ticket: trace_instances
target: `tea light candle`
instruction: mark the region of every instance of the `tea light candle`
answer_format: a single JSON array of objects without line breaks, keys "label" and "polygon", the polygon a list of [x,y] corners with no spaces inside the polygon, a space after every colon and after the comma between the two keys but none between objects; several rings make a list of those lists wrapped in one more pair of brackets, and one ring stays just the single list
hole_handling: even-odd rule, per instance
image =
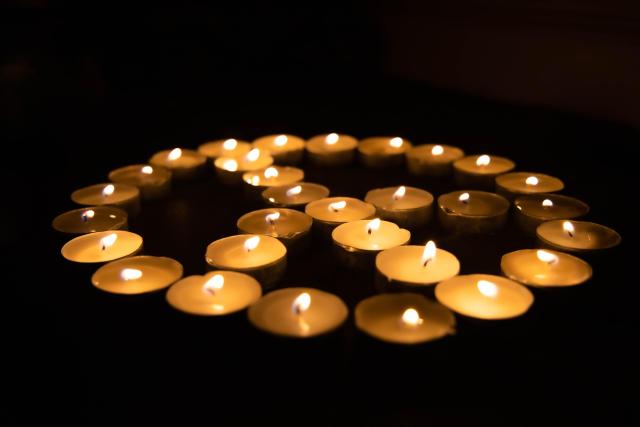
[{"label": "tea light candle", "polygon": [[262,193],[265,189],[270,187],[288,185],[301,181],[304,177],[304,170],[295,167],[283,166],[269,166],[268,168],[244,173],[242,178],[245,184],[245,192],[249,198],[261,200]]},{"label": "tea light candle", "polygon": [[501,268],[504,275],[523,284],[536,287],[562,287],[579,285],[590,279],[592,275],[592,269],[588,263],[574,256],[558,251],[535,249],[524,249],[505,254],[501,260]]},{"label": "tea light candle", "polygon": [[312,224],[312,218],[304,213],[290,209],[272,209],[255,210],[240,217],[237,222],[237,227],[240,233],[266,235],[277,238],[287,247],[288,251],[292,251],[301,250],[309,240],[309,234]]},{"label": "tea light candle", "polygon": [[168,303],[176,309],[189,314],[205,316],[215,316],[226,315],[243,310],[258,301],[262,293],[261,285],[251,276],[241,273],[230,271],[212,271],[203,276],[199,275],[188,276],[172,285],[167,292],[166,298]]},{"label": "tea light candle", "polygon": [[304,212],[313,218],[313,226],[319,236],[329,238],[334,228],[341,224],[352,221],[373,218],[376,212],[375,207],[369,203],[364,202],[358,199],[347,197],[331,197],[313,201],[306,205]]},{"label": "tea light candle", "polygon": [[435,289],[435,296],[440,303],[457,313],[473,318],[497,320],[517,317],[528,311],[534,300],[533,294],[525,287],[512,280],[498,276],[482,274],[473,274],[454,277],[438,284]]},{"label": "tea light candle", "polygon": [[371,190],[365,195],[365,202],[373,204],[376,208],[376,215],[382,219],[393,222],[402,227],[411,228],[417,228],[425,225],[431,220],[433,209],[433,198],[432,194],[419,188],[404,186],[399,187],[390,187]]},{"label": "tea light candle", "polygon": [[278,164],[298,164],[302,159],[305,147],[305,141],[299,137],[287,134],[282,134],[278,135],[270,135],[258,138],[253,143],[253,147],[270,152],[274,159],[274,162]]},{"label": "tea light candle", "polygon": [[433,241],[429,241],[425,246],[410,245],[399,246],[381,251],[377,256],[375,261],[376,271],[376,282],[384,289],[396,290],[406,288],[414,290],[419,290],[455,276],[460,272],[460,263],[454,255],[444,250],[437,248]]},{"label": "tea light candle", "polygon": [[313,201],[328,197],[330,192],[328,188],[322,185],[308,182],[299,182],[291,185],[272,187],[265,189],[262,194],[262,198],[267,204],[275,206],[296,209],[304,209],[305,205]]},{"label": "tea light candle", "polygon": [[534,234],[537,227],[543,222],[558,219],[574,219],[586,215],[589,211],[589,206],[580,200],[567,196],[555,194],[545,194],[541,195],[530,195],[517,197],[514,202],[514,215],[516,223],[520,226],[520,228],[530,234]]},{"label": "tea light candle", "polygon": [[377,294],[358,303],[355,309],[355,324],[359,330],[375,338],[385,342],[396,344],[418,344],[436,340],[455,333],[455,318],[452,312],[445,307],[429,300],[420,294],[411,293]]},{"label": "tea light candle", "polygon": [[457,191],[441,195],[438,199],[438,208],[439,219],[442,225],[451,231],[469,233],[486,233],[493,232],[501,228],[507,220],[510,203],[503,197],[497,194],[480,191]]},{"label": "tea light candle", "polygon": [[616,246],[620,243],[621,239],[620,235],[615,231],[605,226],[590,222],[562,220],[553,220],[541,224],[536,231],[538,239],[545,245],[552,248],[570,252],[591,251],[610,248]]},{"label": "tea light candle", "polygon": [[153,167],[164,168],[171,171],[174,179],[189,179],[198,175],[204,168],[206,157],[194,150],[179,148],[161,151],[155,154],[150,158],[149,162]]},{"label": "tea light candle", "polygon": [[167,194],[170,188],[171,178],[171,172],[167,169],[141,164],[123,167],[116,169],[110,172],[108,176],[110,181],[117,183],[127,184],[138,188],[143,199],[151,199],[161,197]]},{"label": "tea light candle", "polygon": [[399,137],[372,137],[364,139],[359,143],[358,148],[359,156],[362,163],[366,166],[376,168],[398,166],[404,163],[405,152],[412,147],[411,143]]},{"label": "tea light candle", "polygon": [[239,157],[247,154],[251,150],[251,145],[249,142],[231,138],[229,139],[211,141],[200,145],[198,148],[198,152],[209,159],[214,160],[220,157]]},{"label": "tea light candle", "polygon": [[310,163],[320,166],[330,167],[347,165],[353,162],[355,156],[355,152],[358,145],[358,140],[351,136],[343,134],[330,133],[323,135],[319,135],[309,139],[306,146],[307,152],[307,157]]},{"label": "tea light candle", "polygon": [[168,257],[145,256],[134,256],[110,262],[99,268],[93,275],[91,279],[92,283],[96,288],[110,293],[131,295],[154,292],[167,287],[182,277],[184,267],[177,261]]},{"label": "tea light candle", "polygon": [[495,178],[496,192],[510,199],[512,199],[519,195],[543,193],[550,193],[560,191],[564,188],[564,183],[559,179],[545,174],[525,172],[514,172],[503,174]]},{"label": "tea light candle", "polygon": [[287,249],[278,239],[269,236],[249,235],[236,235],[217,240],[208,245],[205,257],[207,263],[211,268],[216,269],[236,271],[248,274],[257,279],[263,286],[268,287],[278,282],[286,270]]},{"label": "tea light candle", "polygon": [[272,156],[267,152],[254,148],[244,155],[239,157],[218,157],[214,162],[217,177],[222,182],[228,185],[241,185],[243,174],[249,171],[253,171],[265,169],[272,165],[274,160]]},{"label": "tea light candle", "polygon": [[249,308],[248,313],[248,319],[257,329],[276,335],[297,338],[307,338],[326,334],[339,328],[345,321],[348,314],[348,310],[344,302],[337,296],[317,289],[297,287],[291,287],[278,290],[268,293]]},{"label": "tea light candle", "polygon": [[53,220],[52,227],[59,232],[71,234],[84,234],[110,230],[126,229],[128,225],[128,217],[125,211],[115,207],[107,206],[95,206],[86,208],[72,210],[59,215]]},{"label": "tea light candle", "polygon": [[142,250],[143,240],[141,236],[131,232],[119,230],[111,230],[82,235],[71,240],[63,246],[61,252],[64,258],[70,261],[81,263],[102,263],[111,261],[138,253]]},{"label": "tea light candle", "polygon": [[464,152],[459,148],[447,145],[425,144],[413,147],[406,151],[406,157],[408,169],[411,174],[416,175],[442,176],[452,174],[452,163],[464,157]]},{"label": "tea light candle", "polygon": [[102,183],[93,185],[76,190],[71,195],[72,201],[79,205],[90,206],[99,206],[106,205],[115,206],[127,211],[130,215],[134,215],[138,213],[140,208],[140,192],[137,187],[125,184]]},{"label": "tea light candle", "polygon": [[515,163],[507,158],[483,154],[463,157],[453,163],[454,173],[454,178],[457,184],[462,187],[476,188],[490,190],[495,189],[495,179],[498,175],[509,172],[515,168]]}]

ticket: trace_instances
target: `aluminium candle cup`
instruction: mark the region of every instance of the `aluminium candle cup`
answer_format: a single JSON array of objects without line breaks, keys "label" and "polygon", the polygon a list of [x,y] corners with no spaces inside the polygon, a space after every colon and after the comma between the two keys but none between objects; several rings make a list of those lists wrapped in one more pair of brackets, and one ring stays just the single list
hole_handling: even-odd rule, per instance
[{"label": "aluminium candle cup", "polygon": [[464,152],[460,148],[448,145],[428,144],[415,146],[405,152],[406,157],[407,167],[410,174],[420,176],[444,176],[452,174],[453,166],[454,162],[464,157]]},{"label": "aluminium candle cup", "polygon": [[79,263],[104,263],[136,254],[142,251],[143,244],[143,240],[141,236],[131,232],[120,230],[111,230],[82,235],[71,240],[62,247],[61,253],[65,259]]},{"label": "aluminium candle cup", "polygon": [[92,284],[100,290],[114,294],[133,295],[155,292],[166,288],[181,278],[183,273],[183,266],[177,261],[167,257],[145,256],[134,256],[113,261],[103,265],[94,273],[91,279]]},{"label": "aluminium candle cup", "polygon": [[405,152],[413,146],[410,142],[399,137],[370,137],[360,141],[357,148],[360,160],[366,167],[375,168],[383,168],[399,166],[403,164],[405,160]]},{"label": "aluminium candle cup", "polygon": [[[348,309],[344,302],[336,295],[313,288],[291,287],[273,291],[265,295],[248,309],[248,320],[259,330],[278,336],[302,339],[325,335],[336,330],[342,326],[348,317]],[[297,302],[304,293],[309,297],[306,304],[296,311],[295,307]]]},{"label": "aluminium candle cup", "polygon": [[[477,155],[462,157],[453,163],[454,175],[454,179],[458,187],[478,189],[493,191],[495,187],[495,179],[498,175],[509,172],[515,168],[515,163],[509,159],[497,156]],[[487,159],[489,163],[486,163]]]},{"label": "aluminium candle cup", "polygon": [[325,186],[318,184],[306,182],[299,182],[291,185],[272,187],[265,189],[262,194],[262,198],[265,204],[277,207],[288,208],[292,209],[303,210],[307,204],[316,200],[327,198],[331,191]]},{"label": "aluminium candle cup", "polygon": [[495,178],[495,184],[496,192],[508,199],[512,200],[521,195],[525,195],[547,193],[552,193],[560,191],[564,188],[564,183],[559,179],[555,177],[540,173],[520,172],[512,172],[500,175]]},{"label": "aluminium candle cup", "polygon": [[[494,232],[502,228],[508,218],[510,203],[503,197],[494,193],[479,191],[457,191],[441,195],[438,199],[438,214],[439,220],[443,227],[453,232],[460,233],[482,234]],[[465,193],[469,195],[468,199],[464,202],[460,200],[461,196]]]},{"label": "aluminium candle cup", "polygon": [[101,183],[82,188],[75,191],[71,195],[72,201],[79,205],[90,206],[102,206],[104,205],[115,206],[124,210],[131,216],[135,216],[140,211],[140,192],[137,187],[125,184],[117,183],[113,184],[109,183]]},{"label": "aluminium candle cup", "polygon": [[[308,247],[310,240],[310,230],[313,222],[312,218],[304,213],[295,210],[283,208],[270,208],[250,212],[240,217],[237,222],[237,226],[239,233],[265,235],[277,238],[281,242],[287,247],[287,253],[294,254],[299,253]],[[277,214],[278,218],[274,218]]]},{"label": "aluminium candle cup", "polygon": [[[413,345],[434,341],[455,333],[455,318],[452,312],[442,305],[432,301],[419,294],[406,292],[400,293],[375,295],[359,302],[355,309],[355,324],[360,331],[383,342],[394,344]],[[417,316],[413,317],[409,316],[408,310],[414,310]]]},{"label": "aluminium candle cup", "polygon": [[[347,197],[329,197],[310,202],[305,206],[305,213],[313,218],[313,231],[316,236],[323,240],[328,241],[332,240],[331,236],[334,229],[341,224],[352,221],[372,218],[375,216],[376,210],[374,206],[358,199]],[[337,206],[344,203],[344,207],[337,208]]]},{"label": "aluminium candle cup", "polygon": [[[432,194],[419,188],[401,186],[403,187],[390,187],[371,190],[365,195],[365,202],[370,203],[376,207],[376,215],[382,219],[393,222],[402,227],[414,230],[427,224],[431,219],[433,211],[433,203],[434,199]],[[404,191],[401,196],[397,195],[400,191]]]},{"label": "aluminium candle cup", "polygon": [[304,179],[304,171],[300,168],[288,166],[271,166],[267,168],[254,171],[245,172],[242,177],[245,194],[248,199],[252,201],[258,201],[262,200],[262,193],[268,188],[278,186],[284,186],[299,182]]},{"label": "aluminium candle cup", "polygon": [[[537,237],[542,246],[553,249],[568,252],[595,252],[614,247],[620,243],[622,237],[614,230],[602,225],[590,222],[580,221],[558,220],[552,220],[539,225],[536,231]],[[570,234],[565,229],[565,223],[570,224],[574,229]]]},{"label": "aluminium candle cup", "polygon": [[[205,256],[209,270],[227,270],[240,272],[250,275],[260,282],[263,288],[267,289],[273,286],[281,279],[285,272],[287,263],[287,249],[278,239],[269,236],[247,235],[236,235],[217,240],[208,245]],[[247,240],[254,237],[259,237],[259,242],[255,248],[247,250]]]},{"label": "aluminium candle cup", "polygon": [[501,260],[501,270],[505,276],[528,286],[539,288],[548,288],[569,287],[582,284],[592,277],[592,269],[590,265],[581,259],[569,254],[557,251],[549,250],[524,249],[504,254]]},{"label": "aluminium candle cup", "polygon": [[233,157],[220,157],[214,160],[214,164],[216,175],[219,181],[226,185],[233,186],[241,185],[243,181],[243,174],[250,171],[254,171],[267,168],[274,163],[273,157],[267,152],[259,150],[259,154],[255,160],[248,159],[249,153],[243,156]]},{"label": "aluminium candle cup", "polygon": [[282,134],[280,135],[270,135],[257,138],[253,143],[253,147],[270,152],[270,153],[274,160],[274,163],[282,165],[292,165],[299,164],[302,160],[305,148],[305,140],[297,136],[286,134]]},{"label": "aluminium candle cup", "polygon": [[91,206],[91,207],[76,209],[58,215],[52,222],[52,227],[57,231],[61,233],[76,235],[91,233],[110,230],[126,230],[128,226],[128,216],[126,212],[120,208],[109,206]]},{"label": "aluminium candle cup", "polygon": [[315,136],[308,140],[306,145],[307,155],[307,159],[311,164],[322,167],[338,167],[348,165],[353,163],[358,144],[358,140],[350,135],[332,133]]},{"label": "aluminium candle cup", "polygon": [[198,152],[209,159],[214,160],[220,157],[237,157],[245,155],[251,150],[251,143],[243,140],[229,139],[220,140],[216,140],[203,143],[198,148]]},{"label": "aluminium candle cup", "polygon": [[530,235],[535,235],[537,227],[541,224],[546,221],[561,219],[573,219],[581,217],[587,214],[590,209],[587,204],[577,199],[568,196],[556,194],[542,194],[540,195],[530,195],[517,197],[514,201],[514,219],[516,224],[525,232]]},{"label": "aluminium candle cup", "polygon": [[170,190],[172,173],[168,170],[160,167],[154,167],[142,164],[132,165],[116,169],[110,172],[108,176],[109,180],[115,183],[120,183],[134,186],[138,188],[143,199],[151,199],[165,197]]},{"label": "aluminium candle cup", "polygon": [[206,162],[206,157],[194,150],[177,148],[172,150],[164,150],[156,153],[150,158],[149,163],[154,167],[159,167],[171,170],[173,179],[179,180],[188,179],[192,179],[199,176],[204,170]]}]

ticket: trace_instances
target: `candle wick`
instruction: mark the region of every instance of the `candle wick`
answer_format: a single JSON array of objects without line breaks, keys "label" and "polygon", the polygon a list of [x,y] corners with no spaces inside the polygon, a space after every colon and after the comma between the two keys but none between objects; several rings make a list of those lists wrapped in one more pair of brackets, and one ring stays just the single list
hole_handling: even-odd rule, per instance
[{"label": "candle wick", "polygon": [[573,233],[570,231],[567,232],[570,237],[574,237]]},{"label": "candle wick", "polygon": [[367,231],[368,235],[371,235],[372,233],[372,229],[370,228],[369,227]]},{"label": "candle wick", "polygon": [[423,264],[423,268],[426,268],[429,263],[431,260],[432,259],[429,259],[425,260]]}]

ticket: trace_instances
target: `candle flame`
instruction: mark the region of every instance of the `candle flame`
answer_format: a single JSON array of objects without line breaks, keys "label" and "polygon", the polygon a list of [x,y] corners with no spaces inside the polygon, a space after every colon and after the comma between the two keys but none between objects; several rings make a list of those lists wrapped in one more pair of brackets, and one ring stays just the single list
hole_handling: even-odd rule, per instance
[{"label": "candle flame", "polygon": [[246,239],[244,243],[244,247],[247,252],[249,252],[253,250],[259,245],[260,241],[260,237],[258,236],[253,236],[247,239]]},{"label": "candle flame", "polygon": [[550,252],[543,250],[537,250],[536,254],[538,259],[541,261],[550,265],[554,264],[559,261],[558,256]]},{"label": "candle flame", "polygon": [[427,266],[429,262],[433,261],[436,257],[437,249],[434,241],[428,241],[424,249],[421,260],[424,267],[426,267]]},{"label": "candle flame", "polygon": [[573,224],[569,221],[564,221],[562,225],[564,231],[571,237],[573,237],[574,236],[575,228]]},{"label": "candle flame", "polygon": [[381,220],[379,218],[375,218],[367,223],[366,227],[368,235],[369,234],[370,235],[375,231],[379,229],[381,224]]},{"label": "candle flame", "polygon": [[121,279],[125,281],[136,280],[141,278],[143,274],[141,270],[133,268],[126,268],[121,271],[120,275]]},{"label": "candle flame", "polygon": [[91,210],[87,210],[83,212],[81,216],[83,221],[84,223],[95,216],[95,211]]},{"label": "candle flame", "polygon": [[328,145],[333,145],[337,143],[339,139],[339,135],[336,133],[329,133],[325,138],[325,143]]},{"label": "candle flame", "polygon": [[214,295],[223,288],[224,284],[224,276],[220,274],[216,274],[210,278],[203,286],[203,290],[207,293]]},{"label": "candle flame", "polygon": [[274,167],[270,167],[264,170],[264,177],[267,179],[275,178],[279,176],[279,174],[278,170]]},{"label": "candle flame", "polygon": [[476,160],[476,165],[479,166],[486,166],[490,164],[491,160],[490,156],[488,155],[480,155]]},{"label": "candle flame", "polygon": [[434,156],[439,156],[443,154],[444,150],[444,148],[440,145],[436,145],[432,147],[431,154]]},{"label": "candle flame", "polygon": [[528,185],[533,186],[537,186],[539,182],[539,179],[535,176],[530,176],[526,178],[525,183]]},{"label": "candle flame", "polygon": [[470,194],[467,192],[463,193],[458,197],[458,200],[462,203],[468,203],[468,202],[470,198]]},{"label": "candle flame", "polygon": [[281,147],[287,144],[288,140],[288,137],[285,135],[278,135],[274,140],[274,144],[279,147]]},{"label": "candle flame", "polygon": [[179,148],[174,148],[168,155],[168,159],[172,161],[174,161],[178,159],[182,156],[182,150]]},{"label": "candle flame", "polygon": [[236,139],[230,138],[232,139],[228,139],[223,142],[223,149],[229,151],[235,150],[236,149],[238,145],[238,141]]},{"label": "candle flame", "polygon": [[342,200],[343,201],[334,202],[329,204],[329,209],[335,212],[337,212],[345,208],[347,204],[346,201]]},{"label": "candle flame", "polygon": [[287,190],[286,193],[287,196],[290,197],[300,194],[302,190],[302,186],[298,185]]},{"label": "candle flame", "polygon": [[253,149],[247,153],[245,157],[247,161],[251,162],[255,162],[259,157],[260,155],[260,150],[257,148],[255,148]]},{"label": "candle flame", "polygon": [[222,168],[225,170],[233,172],[238,170],[238,162],[234,159],[228,159],[223,162]]},{"label": "candle flame", "polygon": [[304,292],[297,296],[294,300],[292,304],[292,310],[295,315],[300,315],[309,309],[311,302],[311,297],[308,292]]},{"label": "candle flame", "polygon": [[407,308],[403,313],[401,319],[404,324],[408,326],[415,327],[423,323],[423,319],[419,315],[418,311],[413,308]]},{"label": "candle flame", "polygon": [[389,145],[392,147],[396,148],[400,148],[403,144],[403,139],[399,137],[395,137],[389,140]]},{"label": "candle flame", "polygon": [[261,180],[259,176],[257,175],[252,175],[247,181],[250,185],[255,186],[261,185],[260,184]]},{"label": "candle flame", "polygon": [[114,245],[118,237],[118,235],[114,233],[113,233],[100,239],[100,246],[102,251],[103,251]]},{"label": "candle flame", "polygon": [[102,196],[106,198],[107,197],[111,196],[114,192],[115,191],[115,187],[113,184],[109,184],[105,186],[102,191]]},{"label": "candle flame", "polygon": [[273,226],[274,224],[275,226],[275,221],[279,219],[280,217],[280,212],[272,212],[274,213],[267,214],[265,218],[268,223]]},{"label": "candle flame", "polygon": [[487,297],[491,298],[495,298],[498,293],[498,288],[496,284],[492,282],[485,280],[479,280],[477,283],[477,287],[481,294]]},{"label": "candle flame", "polygon": [[144,166],[141,170],[142,173],[147,175],[151,175],[153,173],[153,169],[152,167],[147,165],[148,166]]},{"label": "candle flame", "polygon": [[545,207],[552,207],[554,205],[552,201],[549,199],[544,199],[542,203],[542,206]]},{"label": "candle flame", "polygon": [[398,200],[404,197],[406,193],[406,188],[405,186],[401,186],[394,192],[393,197],[393,199],[397,201]]}]

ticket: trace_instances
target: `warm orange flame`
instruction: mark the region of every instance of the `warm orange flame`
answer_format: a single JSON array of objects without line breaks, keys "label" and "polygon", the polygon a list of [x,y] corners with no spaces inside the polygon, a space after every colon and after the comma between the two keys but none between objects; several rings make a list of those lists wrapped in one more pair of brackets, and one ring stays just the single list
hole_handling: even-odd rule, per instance
[{"label": "warm orange flame", "polygon": [[113,184],[109,184],[105,186],[102,191],[102,196],[106,198],[107,197],[111,196],[114,192],[115,191],[115,187]]},{"label": "warm orange flame", "polygon": [[85,222],[94,217],[95,215],[95,211],[91,210],[87,210],[83,212],[81,216],[83,221]]},{"label": "warm orange flame", "polygon": [[389,140],[389,145],[392,147],[396,148],[400,148],[403,144],[403,139],[399,137],[395,137]]},{"label": "warm orange flame", "polygon": [[238,145],[238,141],[236,139],[230,138],[232,139],[228,139],[223,142],[223,149],[229,151],[235,150],[236,149]]},{"label": "warm orange flame", "polygon": [[287,144],[288,140],[288,137],[285,135],[278,135],[274,140],[274,144],[277,146],[281,147]]},{"label": "warm orange flame", "polygon": [[182,156],[182,150],[179,148],[175,148],[168,154],[168,158],[170,161],[174,161],[178,159]]},{"label": "warm orange flame", "polygon": [[100,246],[103,251],[109,248],[114,245],[118,237],[118,235],[114,233],[112,233],[100,239]]},{"label": "warm orange flame", "polygon": [[329,204],[329,209],[335,212],[337,212],[345,208],[347,204],[346,201],[343,200],[341,201],[334,202]]},{"label": "warm orange flame", "polygon": [[491,298],[495,298],[498,293],[498,288],[496,284],[492,282],[485,280],[479,280],[477,283],[477,288],[481,294],[487,297]]},{"label": "warm orange flame", "polygon": [[279,173],[277,168],[273,167],[268,167],[264,172],[264,177],[267,179],[275,178],[279,176]]},{"label": "warm orange flame", "polygon": [[140,279],[143,275],[142,271],[138,269],[132,268],[126,268],[121,271],[120,276],[122,280],[127,281]]},{"label": "warm orange flame", "polygon": [[292,310],[295,315],[300,315],[309,309],[311,302],[311,298],[308,292],[303,292],[295,298],[292,304]]},{"label": "warm orange flame", "polygon": [[329,133],[325,138],[325,143],[328,145],[333,145],[337,143],[339,139],[339,135],[336,133]]},{"label": "warm orange flame", "polygon": [[575,228],[573,224],[569,221],[564,221],[562,225],[564,231],[572,238],[575,232]]},{"label": "warm orange flame", "polygon": [[251,177],[246,179],[246,182],[253,186],[257,186],[260,185],[261,180],[259,176],[257,175],[252,175]]},{"label": "warm orange flame", "polygon": [[560,259],[556,255],[550,252],[543,250],[537,250],[536,254],[538,259],[541,261],[550,265],[555,264]]},{"label": "warm orange flame", "polygon": [[224,276],[220,274],[216,274],[206,281],[202,290],[212,295],[214,295],[223,288],[224,284]]},{"label": "warm orange flame", "polygon": [[533,186],[537,186],[539,182],[539,179],[535,176],[530,176],[526,178],[525,183],[528,185]]},{"label": "warm orange flame", "polygon": [[298,185],[287,190],[286,193],[287,196],[290,197],[300,194],[302,190],[302,186]]},{"label": "warm orange flame", "polygon": [[432,147],[431,154],[434,156],[439,156],[443,154],[444,150],[444,148],[440,145],[436,145]]},{"label": "warm orange flame", "polygon": [[375,218],[367,223],[366,228],[368,234],[370,235],[375,231],[376,231],[380,228],[381,222],[380,218]]},{"label": "warm orange flame", "polygon": [[462,203],[466,203],[468,202],[470,198],[470,194],[466,192],[459,195],[458,200]]},{"label": "warm orange flame", "polygon": [[490,164],[491,160],[490,156],[488,155],[480,155],[476,160],[476,165],[479,166],[486,166]]},{"label": "warm orange flame", "polygon": [[259,245],[260,241],[260,237],[258,236],[253,236],[247,239],[246,239],[244,243],[244,247],[247,252],[249,252],[255,249]]},{"label": "warm orange flame", "polygon": [[267,214],[265,218],[268,223],[273,226],[278,219],[279,219],[281,215],[280,212],[272,212],[274,213]]},{"label": "warm orange flame", "polygon": [[238,162],[234,159],[227,159],[223,162],[222,167],[222,169],[229,171],[234,172],[238,170]]},{"label": "warm orange flame", "polygon": [[260,150],[257,148],[255,148],[253,149],[247,153],[245,157],[247,161],[251,162],[255,162],[259,157],[260,155]]},{"label": "warm orange flame", "polygon": [[435,260],[437,252],[437,249],[434,241],[428,241],[424,249],[421,260],[423,265],[423,266],[427,266],[429,262]]},{"label": "warm orange flame", "polygon": [[151,175],[153,173],[153,169],[152,167],[147,165],[148,166],[144,166],[141,170],[142,173],[147,175]]},{"label": "warm orange flame", "polygon": [[394,192],[393,197],[394,200],[398,200],[404,197],[406,193],[406,188],[405,186],[401,186]]},{"label": "warm orange flame", "polygon": [[421,318],[417,310],[413,308],[407,308],[403,313],[401,317],[402,322],[407,326],[415,327],[423,323],[424,320]]},{"label": "warm orange flame", "polygon": [[549,199],[544,199],[542,203],[542,206],[545,207],[552,207],[554,205],[552,201]]}]

